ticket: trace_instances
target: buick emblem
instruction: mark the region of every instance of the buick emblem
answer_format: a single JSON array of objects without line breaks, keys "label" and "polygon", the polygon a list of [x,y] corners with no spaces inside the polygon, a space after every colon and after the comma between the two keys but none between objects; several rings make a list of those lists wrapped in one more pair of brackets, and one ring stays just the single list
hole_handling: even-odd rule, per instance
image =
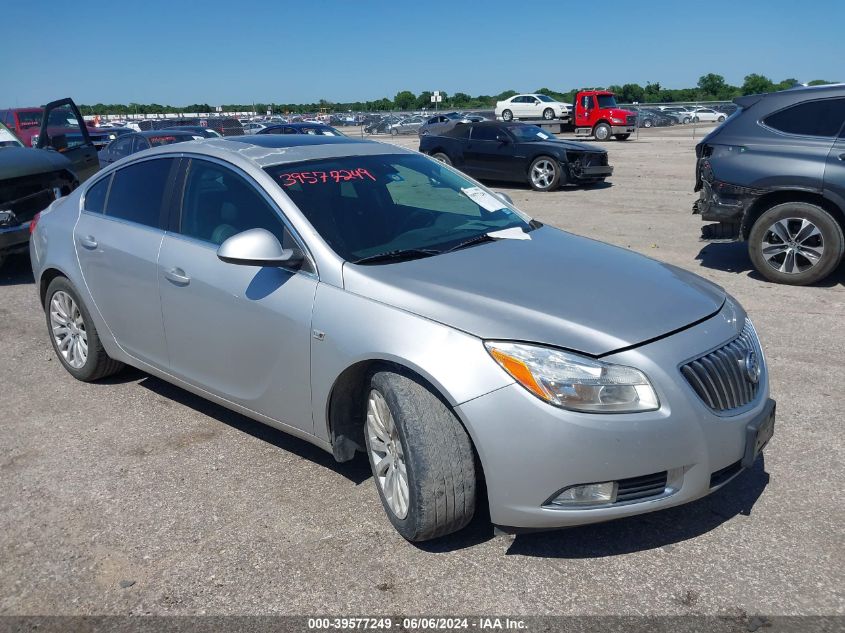
[{"label": "buick emblem", "polygon": [[747,352],[746,357],[742,360],[746,376],[750,383],[756,384],[759,380],[761,369],[760,363],[757,355],[755,351],[752,350]]}]

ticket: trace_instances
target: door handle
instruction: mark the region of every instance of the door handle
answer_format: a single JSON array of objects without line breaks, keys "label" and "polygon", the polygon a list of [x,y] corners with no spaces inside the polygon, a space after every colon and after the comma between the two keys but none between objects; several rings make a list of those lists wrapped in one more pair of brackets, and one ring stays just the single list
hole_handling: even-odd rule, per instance
[{"label": "door handle", "polygon": [[79,243],[85,248],[90,250],[94,250],[98,247],[98,243],[94,237],[90,235],[79,238]]},{"label": "door handle", "polygon": [[184,286],[190,284],[190,277],[185,274],[185,271],[177,267],[165,272],[164,276],[170,281],[175,284]]}]

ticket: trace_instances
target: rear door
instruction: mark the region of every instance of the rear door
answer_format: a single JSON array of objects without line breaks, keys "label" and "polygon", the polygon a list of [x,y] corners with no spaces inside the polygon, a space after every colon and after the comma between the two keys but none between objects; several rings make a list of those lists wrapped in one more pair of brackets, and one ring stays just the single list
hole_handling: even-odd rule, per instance
[{"label": "rear door", "polygon": [[39,148],[49,148],[61,153],[71,161],[76,175],[81,183],[99,170],[99,161],[97,151],[90,137],[83,118],[72,100],[68,98],[49,103],[44,108],[37,146]]},{"label": "rear door", "polygon": [[85,194],[82,211],[74,230],[75,246],[84,280],[91,293],[96,307],[120,346],[133,357],[159,368],[166,368],[167,361],[158,285],[157,260],[164,234],[165,220],[171,199],[173,179],[179,159],[161,157],[134,162],[97,181]]}]

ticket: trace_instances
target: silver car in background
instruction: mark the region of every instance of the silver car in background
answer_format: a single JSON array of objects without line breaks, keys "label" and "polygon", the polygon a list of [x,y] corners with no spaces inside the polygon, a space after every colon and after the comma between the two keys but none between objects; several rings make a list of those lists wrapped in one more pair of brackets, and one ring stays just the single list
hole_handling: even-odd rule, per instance
[{"label": "silver car in background", "polygon": [[744,309],[719,287],[690,273],[637,254],[542,225],[490,190],[440,162],[392,145],[338,137],[293,135],[238,137],[160,147],[116,162],[34,219],[30,254],[51,342],[66,370],[80,380],[93,381],[132,365],[240,413],[312,442],[344,462],[366,452],[386,515],[405,539],[420,541],[457,531],[472,519],[479,490],[486,490],[492,523],[507,529],[563,527],[613,519],[683,504],[715,491],[753,463],[773,432],[774,411],[762,349]]}]

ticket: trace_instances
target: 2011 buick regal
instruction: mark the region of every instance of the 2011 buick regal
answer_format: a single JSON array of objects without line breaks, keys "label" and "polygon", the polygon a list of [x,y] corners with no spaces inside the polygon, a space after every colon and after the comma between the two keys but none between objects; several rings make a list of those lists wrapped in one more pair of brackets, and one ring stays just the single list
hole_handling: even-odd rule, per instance
[{"label": "2011 buick regal", "polygon": [[336,137],[256,136],[185,143],[146,151],[114,164],[36,218],[30,252],[50,337],[63,366],[79,380],[96,380],[130,364],[243,414],[315,443],[342,461],[366,451],[386,514],[403,537],[416,542],[459,530],[473,517],[479,480],[485,479],[492,523],[507,528],[552,528],[601,521],[676,506],[712,492],[753,463],[773,432],[774,412],[763,354],[755,332],[742,307],[719,287],[680,269],[534,222],[508,201],[440,162],[390,145]]}]

